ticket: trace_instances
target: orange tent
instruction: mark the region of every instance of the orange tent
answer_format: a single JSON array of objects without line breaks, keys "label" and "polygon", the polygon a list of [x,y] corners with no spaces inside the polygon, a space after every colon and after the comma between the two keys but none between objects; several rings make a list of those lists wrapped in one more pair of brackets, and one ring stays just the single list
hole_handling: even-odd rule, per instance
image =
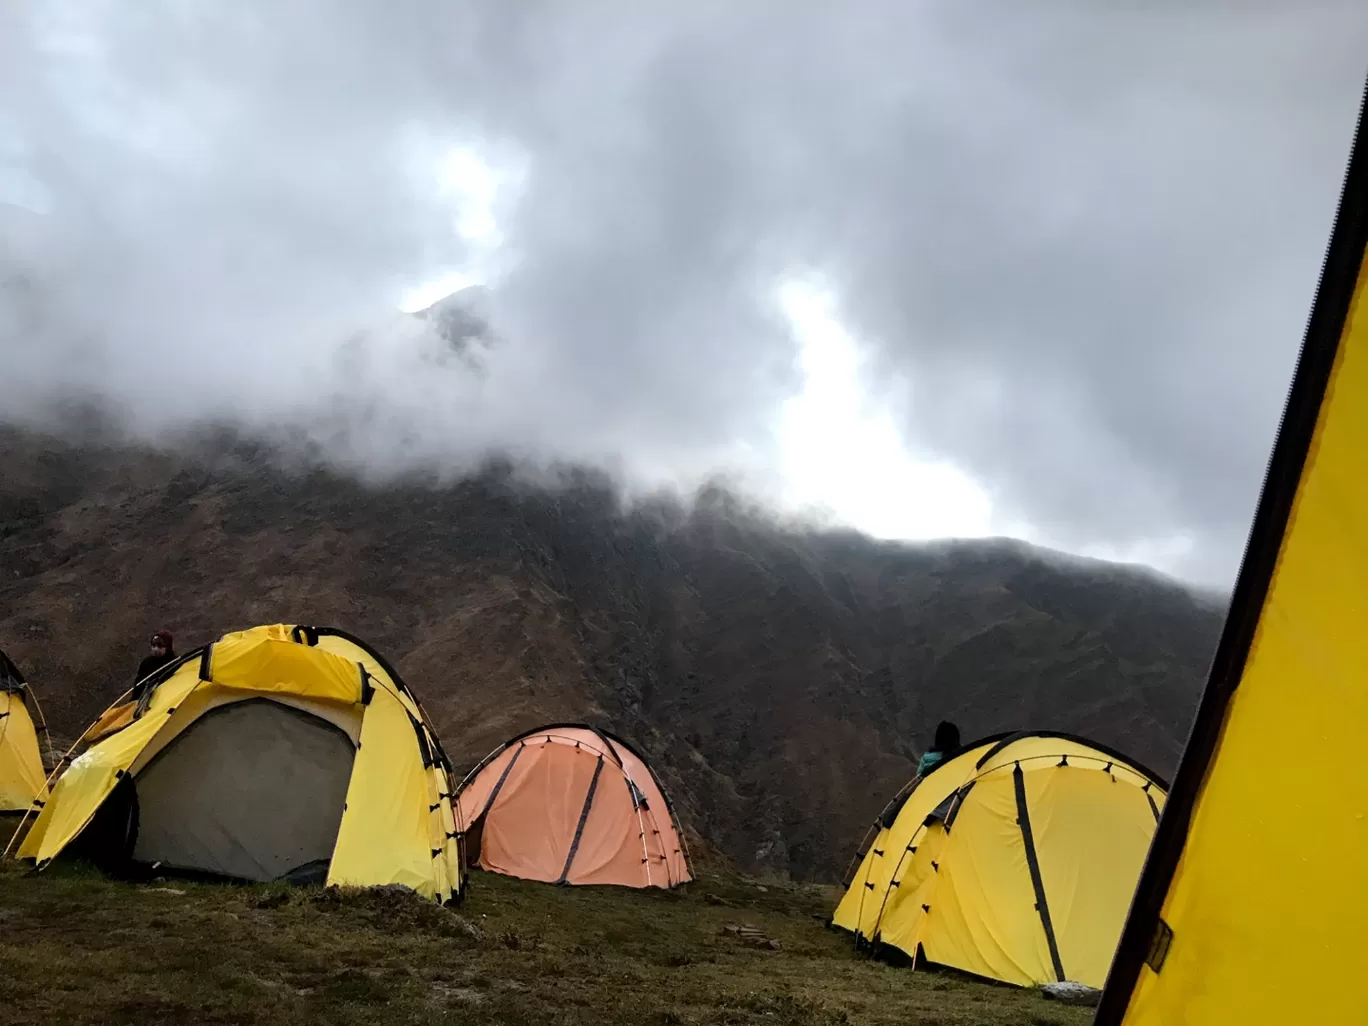
[{"label": "orange tent", "polygon": [[609,884],[633,887],[672,887],[692,879],[686,849],[675,814],[658,780],[639,752],[620,738],[586,725],[549,725],[510,740],[494,751],[467,776],[458,794],[458,821],[465,824],[467,849],[478,867],[511,876],[560,884]]}]

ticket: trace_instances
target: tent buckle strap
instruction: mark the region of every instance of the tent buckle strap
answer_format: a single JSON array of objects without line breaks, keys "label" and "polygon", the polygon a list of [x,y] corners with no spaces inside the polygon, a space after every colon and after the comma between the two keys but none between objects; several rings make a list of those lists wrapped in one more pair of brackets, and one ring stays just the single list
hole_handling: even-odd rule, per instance
[{"label": "tent buckle strap", "polygon": [[1146,965],[1156,973],[1160,972],[1166,960],[1173,938],[1173,930],[1161,917],[1157,922],[1150,948],[1145,961]]}]

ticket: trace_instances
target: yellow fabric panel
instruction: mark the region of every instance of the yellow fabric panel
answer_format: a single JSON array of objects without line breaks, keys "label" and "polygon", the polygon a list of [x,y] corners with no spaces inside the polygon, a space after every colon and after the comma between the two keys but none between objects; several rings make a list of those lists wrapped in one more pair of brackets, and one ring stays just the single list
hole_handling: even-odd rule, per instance
[{"label": "yellow fabric panel", "polygon": [[922,945],[931,961],[1022,986],[1055,979],[1051,959],[1035,900],[1021,830],[1017,822],[1017,802],[1011,768],[1001,768],[979,778],[954,823],[941,854],[935,898],[923,929]]},{"label": "yellow fabric panel", "polygon": [[832,917],[832,924],[852,932],[862,932],[864,903],[871,900],[879,901],[882,897],[872,898],[873,890],[866,884],[874,882],[875,862],[882,857],[878,852],[885,851],[889,829],[881,828],[866,851],[860,864]]},{"label": "yellow fabric panel", "polygon": [[1155,815],[1142,789],[1087,764],[1035,770],[1024,775],[1033,836],[1052,925],[1067,979],[1098,988],[1103,986],[1156,825]]},{"label": "yellow fabric panel", "polygon": [[88,743],[92,743],[111,733],[122,729],[132,722],[136,708],[136,702],[124,702],[108,708],[82,735],[82,739]]},{"label": "yellow fabric panel", "polygon": [[360,669],[357,662],[294,642],[242,632],[238,635],[229,635],[214,644],[211,654],[210,675],[216,685],[265,692],[282,692],[311,698],[352,703],[360,701],[362,689]]},{"label": "yellow fabric panel", "polygon": [[0,811],[24,811],[30,809],[35,798],[44,799],[47,794],[46,780],[35,726],[21,694],[10,692],[0,692]]},{"label": "yellow fabric panel", "polygon": [[145,716],[91,748],[71,762],[57,780],[50,797],[21,846],[18,857],[36,859],[40,865],[53,858],[85,827],[114,786],[119,771],[126,770],[149,740],[166,724],[167,713],[163,710]]},{"label": "yellow fabric panel", "polygon": [[179,667],[172,676],[155,689],[143,717],[144,719],[155,713],[167,713],[180,705],[186,697],[201,686],[199,672],[200,660],[194,659]]},{"label": "yellow fabric panel", "polygon": [[[435,860],[434,875],[436,890],[441,900],[446,900],[462,886],[463,870],[459,845],[447,835],[458,833],[450,797],[455,789],[441,766],[434,765],[428,769],[428,799],[426,806],[438,805],[431,815],[429,830],[433,850],[441,849],[442,855]],[[386,692],[420,723],[427,723],[426,717],[416,698],[400,687],[381,662],[366,648],[347,638],[332,634],[320,633],[314,648],[364,666],[376,691]],[[288,637],[291,627],[282,625],[281,629]]]},{"label": "yellow fabric panel", "polygon": [[452,843],[448,846],[441,799],[443,789],[439,783],[438,768],[434,765],[424,770],[423,777],[426,788],[425,808],[429,852],[441,852],[432,861],[434,895],[444,901],[457,886],[451,876],[446,856],[448,847],[455,849],[455,838],[450,839]]},{"label": "yellow fabric panel", "polygon": [[[442,849],[443,855],[434,860],[434,877],[440,897],[444,900],[461,887],[462,877],[459,848],[454,839],[446,835],[458,832],[450,797],[454,789],[443,767],[434,765],[428,769],[428,799],[426,806],[439,805],[430,815],[429,834],[433,850]],[[364,665],[377,691],[387,691],[411,715],[420,722],[426,723],[426,718],[417,700],[408,692],[401,689],[382,664],[365,648],[346,638],[335,635],[320,634],[315,648]]]},{"label": "yellow fabric panel", "polygon": [[463,870],[460,846],[455,835],[463,831],[456,823],[451,797],[455,788],[443,767],[435,765],[429,770],[430,784],[430,793],[436,795],[433,800],[439,807],[432,823],[436,830],[436,842],[433,848],[441,848],[443,853],[438,862],[443,879],[444,898],[460,891],[463,885]]},{"label": "yellow fabric panel", "polygon": [[1368,722],[1364,612],[1368,600],[1368,274],[1361,265],[1356,291],[1282,548],[1242,679],[1228,709],[1222,735],[1195,807],[1183,855],[1169,886],[1162,914],[1174,935],[1160,974],[1144,967],[1124,1021],[1131,1026],[1211,1024],[1368,1023],[1368,926],[1368,776],[1362,769],[1363,725]]},{"label": "yellow fabric panel", "polygon": [[[900,858],[920,830],[927,816],[976,772],[975,763],[993,746],[980,745],[957,756],[928,775],[909,795],[892,828],[881,831],[867,853],[833,919],[836,925],[858,932],[867,939],[872,939],[882,903]],[[873,883],[872,889],[864,885]]]},{"label": "yellow fabric panel", "polygon": [[[36,859],[41,864],[54,857],[83,829],[115,784],[117,771],[127,769],[166,723],[171,711],[198,686],[198,660],[192,660],[180,668],[156,690],[145,714],[138,720],[130,720],[127,726],[98,741],[68,765],[58,778],[49,799],[21,846],[19,857]],[[110,719],[108,711],[99,723]]]},{"label": "yellow fabric panel", "polygon": [[408,712],[392,692],[377,688],[364,714],[361,737],[328,880],[330,885],[367,886],[401,883],[428,897],[439,897],[432,822],[436,817],[429,813],[431,779],[423,765]]},{"label": "yellow fabric panel", "polygon": [[270,624],[256,626],[239,631],[224,633],[219,640],[226,643],[248,640],[269,640],[288,641],[292,640],[291,633],[295,625],[285,624]]},{"label": "yellow fabric panel", "polygon": [[369,674],[378,681],[394,687],[394,683],[384,668],[367,650],[347,639],[333,635],[319,635],[316,649],[338,656],[354,663],[360,662],[365,666]]},{"label": "yellow fabric panel", "polygon": [[896,885],[889,890],[876,929],[881,942],[898,948],[913,956],[924,937],[924,929],[930,918],[923,906],[936,907],[936,887],[940,879],[938,867],[948,836],[940,823],[932,823],[918,834],[914,852],[904,852],[902,865],[895,877]]},{"label": "yellow fabric panel", "polygon": [[387,687],[397,695],[403,706],[419,719],[425,722],[427,718],[421,713],[418,703],[410,694],[401,690],[382,665],[364,648],[345,638],[334,635],[320,635],[316,647],[320,650],[335,654],[353,662],[358,662],[365,666],[376,687]]}]

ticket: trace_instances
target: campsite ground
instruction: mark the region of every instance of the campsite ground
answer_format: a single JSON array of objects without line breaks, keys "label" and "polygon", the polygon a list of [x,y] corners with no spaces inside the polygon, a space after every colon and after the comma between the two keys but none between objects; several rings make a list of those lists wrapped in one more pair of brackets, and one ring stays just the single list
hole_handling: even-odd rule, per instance
[{"label": "campsite ground", "polygon": [[[845,936],[822,927],[834,896],[829,889],[711,874],[678,891],[645,893],[613,889],[560,889],[476,873],[468,900],[455,912],[400,894],[198,884],[172,880],[139,886],[112,882],[79,867],[58,867],[39,876],[8,862],[0,866],[0,1024],[303,1024],[307,1023],[618,1024],[839,1024],[1039,1026],[1087,1023],[1091,1013],[1047,1002],[1040,994],[882,965],[857,956]],[[741,924],[759,933],[740,936],[726,929]]]}]

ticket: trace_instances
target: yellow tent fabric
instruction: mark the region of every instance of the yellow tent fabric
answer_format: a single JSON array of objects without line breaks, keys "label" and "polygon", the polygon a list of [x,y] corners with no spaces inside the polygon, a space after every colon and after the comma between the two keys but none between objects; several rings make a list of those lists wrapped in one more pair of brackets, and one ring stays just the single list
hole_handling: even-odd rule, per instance
[{"label": "yellow tent fabric", "polygon": [[832,918],[835,925],[855,933],[864,943],[899,949],[907,955],[1011,984],[1026,986],[1068,980],[1101,987],[1165,797],[1162,781],[1120,754],[1080,738],[1054,734],[1023,733],[997,736],[971,744],[899,795],[880,817],[875,835]]},{"label": "yellow tent fabric", "polygon": [[44,724],[31,690],[15,666],[4,654],[0,652],[0,813],[24,813],[33,809],[35,800],[41,801],[47,798],[46,776],[41,757],[38,734]]},{"label": "yellow tent fabric", "polygon": [[1095,1021],[1112,1026],[1193,1026],[1203,1024],[1365,1023],[1368,1015],[1368,779],[1361,765],[1368,710],[1368,644],[1363,615],[1368,605],[1368,211],[1368,148],[1361,120],[1322,277],[1225,627],[1165,814],[1137,893]]},{"label": "yellow tent fabric", "polygon": [[[344,781],[335,812],[309,810],[336,838],[327,858],[328,884],[367,886],[397,883],[444,902],[462,895],[465,871],[453,809],[451,767],[419,703],[390,665],[360,640],[333,628],[272,625],[229,634],[167,668],[141,700],[108,710],[85,736],[93,742],[63,772],[18,853],[44,867],[90,825],[121,781],[128,780],[137,795],[140,816],[170,787],[164,803],[183,809],[215,803],[231,809],[237,797],[231,793],[196,794],[196,787],[223,787],[222,779],[250,779],[255,764],[280,767],[281,749],[298,746],[299,773],[286,763],[280,781],[250,780],[253,788],[301,786],[298,780],[324,780],[337,774],[337,744],[345,745]],[[191,762],[183,780],[157,784],[157,795],[151,797],[153,767],[186,746],[192,736],[199,749],[237,763],[225,778]],[[209,812],[196,837],[172,838],[171,846],[191,859],[168,868],[207,869],[195,856],[245,844]],[[263,701],[277,711],[225,747],[224,713]],[[253,832],[254,843],[297,843],[288,822]],[[268,821],[270,809],[256,817]]]}]

